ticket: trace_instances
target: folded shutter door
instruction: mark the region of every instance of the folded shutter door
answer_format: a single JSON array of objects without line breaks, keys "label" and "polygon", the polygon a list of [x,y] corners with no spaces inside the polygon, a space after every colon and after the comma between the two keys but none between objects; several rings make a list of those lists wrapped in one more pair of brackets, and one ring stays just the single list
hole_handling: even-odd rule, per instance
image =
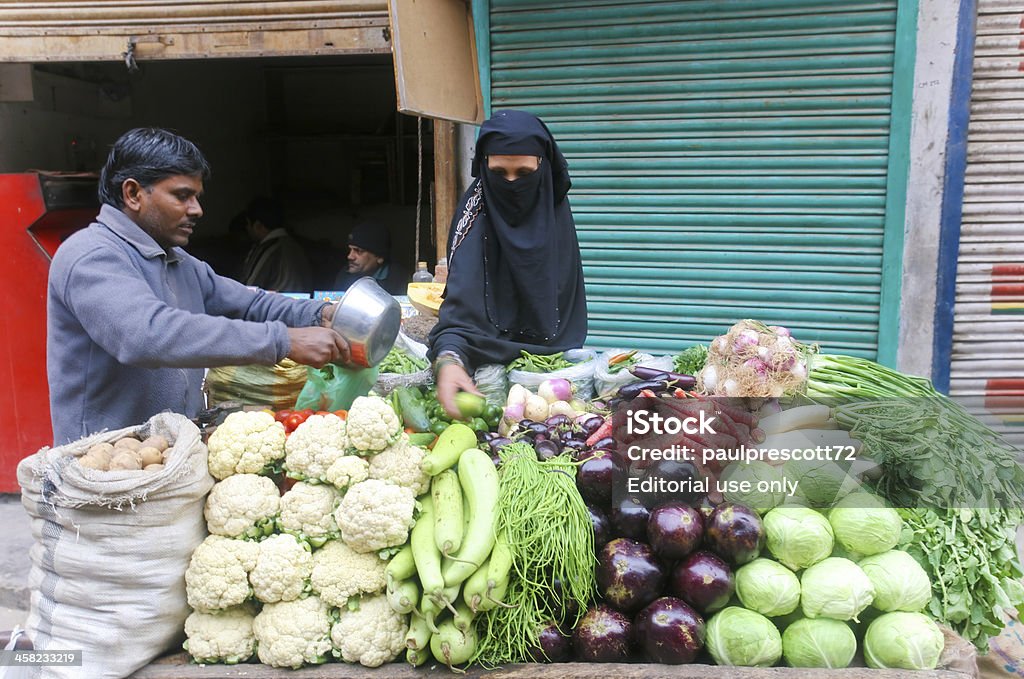
[{"label": "folded shutter door", "polygon": [[[748,317],[788,325],[801,340],[821,342],[828,350],[892,361],[895,353],[904,192],[890,189],[891,162],[905,175],[903,161],[890,157],[897,23],[897,0],[835,3],[823,0],[666,1],[594,0],[586,3],[531,0],[490,0],[491,109],[524,108],[544,118],[569,159],[574,188],[570,194],[583,251],[590,312],[590,345],[628,346],[668,352],[721,333],[733,322]],[[899,14],[902,25],[916,23],[916,3],[905,3]]]},{"label": "folded shutter door", "polygon": [[1006,433],[1009,440],[1024,449],[1024,255],[1024,83],[1022,37],[1024,22],[1024,0],[979,0],[968,140],[968,151],[956,285],[950,393],[994,414],[992,424]]}]

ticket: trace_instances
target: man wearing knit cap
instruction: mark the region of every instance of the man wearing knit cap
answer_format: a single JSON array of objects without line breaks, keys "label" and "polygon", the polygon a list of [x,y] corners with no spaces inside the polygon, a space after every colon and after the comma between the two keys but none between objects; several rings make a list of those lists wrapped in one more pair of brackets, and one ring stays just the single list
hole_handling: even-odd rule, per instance
[{"label": "man wearing knit cap", "polygon": [[390,259],[391,244],[389,231],[386,226],[373,222],[362,222],[354,227],[348,238],[347,268],[340,272],[335,283],[335,290],[345,290],[358,279],[367,276],[374,278],[391,295],[401,295],[406,293],[410,274]]}]

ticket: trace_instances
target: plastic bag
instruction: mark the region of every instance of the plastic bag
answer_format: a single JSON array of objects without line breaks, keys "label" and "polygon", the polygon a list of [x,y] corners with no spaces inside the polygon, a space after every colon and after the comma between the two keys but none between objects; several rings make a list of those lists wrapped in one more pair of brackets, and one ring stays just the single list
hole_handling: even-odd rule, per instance
[{"label": "plastic bag", "polygon": [[534,392],[544,380],[551,378],[564,378],[571,382],[574,387],[575,398],[583,400],[590,400],[594,393],[594,380],[597,352],[587,349],[574,349],[563,352],[563,358],[576,365],[547,373],[537,373],[519,370],[508,371],[508,381],[513,384],[520,384]]},{"label": "plastic bag", "polygon": [[[594,382],[595,392],[598,398],[608,398],[620,387],[633,382],[640,380],[631,374],[628,368],[624,368],[613,373],[609,371],[609,360],[615,356],[626,352],[624,350],[613,349],[601,354],[597,359],[595,367]],[[674,356],[654,356],[650,354],[637,352],[635,355],[636,361],[635,365],[648,367],[669,372],[673,371],[674,363]]]},{"label": "plastic bag", "polygon": [[213,368],[208,371],[204,383],[208,403],[211,407],[219,403],[230,401],[239,402],[243,404],[268,406],[276,410],[288,409],[293,407],[307,380],[307,368],[289,359],[285,359],[273,366],[260,365],[228,366]]},{"label": "plastic bag", "polygon": [[308,379],[295,404],[295,409],[306,409],[332,411],[349,408],[357,397],[367,395],[377,379],[378,368],[351,369],[334,364],[328,364],[320,369],[308,368]]},{"label": "plastic bag", "polygon": [[[379,395],[385,396],[398,387],[418,386],[427,386],[433,382],[433,374],[429,365],[425,369],[412,373],[380,373],[373,387],[373,391]],[[426,360],[427,346],[412,339],[400,331],[396,339],[394,347],[413,357]]]},{"label": "plastic bag", "polygon": [[486,398],[488,403],[504,407],[506,402],[509,386],[507,372],[504,365],[498,364],[488,364],[480,367],[475,371],[473,379],[478,389]]}]

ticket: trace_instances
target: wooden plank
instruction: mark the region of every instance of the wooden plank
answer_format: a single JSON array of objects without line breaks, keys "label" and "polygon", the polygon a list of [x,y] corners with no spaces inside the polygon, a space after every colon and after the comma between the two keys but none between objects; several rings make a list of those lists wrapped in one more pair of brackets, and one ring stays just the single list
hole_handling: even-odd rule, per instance
[{"label": "wooden plank", "polygon": [[272,30],[241,29],[237,26],[204,32],[177,31],[174,27],[161,28],[142,34],[126,31],[121,34],[68,35],[58,31],[36,36],[0,36],[0,62],[119,61],[123,60],[130,42],[135,43],[134,56],[137,61],[220,57],[227,58],[348,54],[387,53],[391,50],[386,37],[387,20],[382,18],[374,21],[361,21],[359,25],[348,25],[343,22],[322,22],[313,29],[307,26]]},{"label": "wooden plank", "polygon": [[456,125],[450,121],[434,120],[434,236],[438,261],[446,257],[446,247],[449,229],[459,195],[456,156]]},{"label": "wooden plank", "polygon": [[[922,671],[878,670],[863,668],[849,668],[841,670],[778,668],[741,668],[704,665],[608,664],[597,663],[545,664],[512,665],[489,672],[476,668],[470,669],[463,677],[499,677],[503,679],[620,679],[965,679],[966,674],[947,670]],[[396,663],[377,668],[367,668],[356,665],[336,663],[288,671],[257,664],[246,664],[230,666],[214,665],[203,666],[188,664],[185,653],[161,659],[131,675],[130,679],[268,679],[369,679],[387,677],[391,679],[422,679],[426,677],[453,677],[447,667],[434,664],[414,669],[405,663]]]},{"label": "wooden plank", "polygon": [[483,101],[480,86],[474,29],[470,10],[464,0],[388,0],[392,37],[392,45],[395,67],[398,110],[404,113],[477,124],[483,121]]}]

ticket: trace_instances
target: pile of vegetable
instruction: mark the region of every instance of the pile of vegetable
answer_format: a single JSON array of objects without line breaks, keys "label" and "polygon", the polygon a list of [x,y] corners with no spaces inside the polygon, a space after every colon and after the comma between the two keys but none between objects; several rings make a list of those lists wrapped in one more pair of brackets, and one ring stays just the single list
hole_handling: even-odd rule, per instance
[{"label": "pile of vegetable", "polygon": [[[188,600],[194,611],[186,621],[186,650],[199,662],[241,663],[254,657],[273,667],[295,668],[336,658],[373,667],[390,662],[404,650],[409,618],[393,610],[386,600],[386,559],[407,541],[417,510],[416,497],[427,490],[430,480],[420,465],[427,452],[410,443],[389,403],[377,397],[359,397],[344,418],[332,413],[310,415],[286,437],[285,425],[265,411],[232,413],[209,437],[210,471],[218,479],[206,501],[205,514],[210,535],[195,551],[185,577]],[[282,496],[276,480],[264,474],[280,465],[294,482]]]},{"label": "pile of vegetable", "polygon": [[162,436],[157,435],[141,440],[131,436],[122,437],[113,443],[98,443],[91,446],[85,454],[77,458],[77,463],[83,467],[103,472],[112,471],[140,471],[153,472],[162,470],[170,449],[168,441]]},{"label": "pile of vegetable", "polygon": [[957,403],[936,391],[927,379],[905,375],[866,359],[821,353],[812,358],[806,394],[813,399],[833,406],[835,421],[863,446],[863,455],[879,465],[881,471],[874,486],[877,492],[898,508],[908,528],[901,543],[927,571],[933,583],[933,595],[927,610],[937,620],[946,624],[982,651],[987,651],[989,637],[999,634],[1007,614],[1024,606],[1023,568],[1016,554],[1015,534],[1023,519],[1019,501],[1024,494],[1024,474],[1014,450],[1001,437]]},{"label": "pile of vegetable", "polygon": [[425,370],[429,367],[429,363],[424,359],[411,355],[397,347],[393,347],[378,365],[379,372],[383,374],[390,373],[407,375]]},{"label": "pile of vegetable", "polygon": [[717,337],[711,342],[704,366],[698,375],[698,388],[705,394],[734,397],[765,397],[776,398],[797,393],[803,389],[807,376],[807,357],[815,350],[796,341],[784,326],[767,326],[758,321],[745,320],[737,323],[724,335]]}]

